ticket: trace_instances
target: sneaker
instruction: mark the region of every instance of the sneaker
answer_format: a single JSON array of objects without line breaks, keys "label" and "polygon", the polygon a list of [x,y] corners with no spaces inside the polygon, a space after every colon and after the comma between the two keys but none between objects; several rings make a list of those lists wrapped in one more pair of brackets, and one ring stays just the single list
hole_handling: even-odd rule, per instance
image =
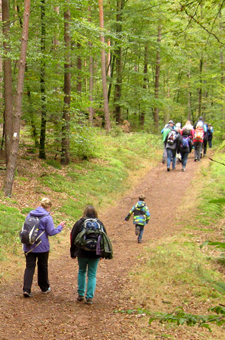
[{"label": "sneaker", "polygon": [[31,293],[25,292],[23,292],[23,296],[26,298],[31,297]]},{"label": "sneaker", "polygon": [[141,227],[137,226],[135,228],[135,235],[137,235],[138,236],[140,232],[140,228]]},{"label": "sneaker", "polygon": [[43,294],[47,294],[47,293],[51,292],[51,288],[49,287],[46,291],[42,291]]},{"label": "sneaker", "polygon": [[170,168],[168,166],[167,171],[170,171]]},{"label": "sneaker", "polygon": [[85,303],[88,304],[92,304],[92,299],[90,298],[86,298],[86,299]]},{"label": "sneaker", "polygon": [[142,243],[142,240],[138,240],[138,243]]},{"label": "sneaker", "polygon": [[194,162],[195,160],[195,162],[199,160],[196,158],[195,158]]},{"label": "sneaker", "polygon": [[84,296],[82,296],[78,295],[77,300],[79,302],[83,301],[84,300]]},{"label": "sneaker", "polygon": [[182,170],[184,173],[186,171],[185,167],[183,167]]}]

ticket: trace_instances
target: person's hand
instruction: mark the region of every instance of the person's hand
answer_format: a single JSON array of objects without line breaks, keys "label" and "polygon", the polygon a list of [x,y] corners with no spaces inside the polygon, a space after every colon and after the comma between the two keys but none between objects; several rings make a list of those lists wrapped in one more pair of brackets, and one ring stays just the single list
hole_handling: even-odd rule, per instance
[{"label": "person's hand", "polygon": [[60,224],[63,228],[64,227],[66,223],[67,222],[64,221],[60,222],[59,226]]},{"label": "person's hand", "polygon": [[126,218],[125,216],[125,221],[128,221],[129,219],[128,215]]}]

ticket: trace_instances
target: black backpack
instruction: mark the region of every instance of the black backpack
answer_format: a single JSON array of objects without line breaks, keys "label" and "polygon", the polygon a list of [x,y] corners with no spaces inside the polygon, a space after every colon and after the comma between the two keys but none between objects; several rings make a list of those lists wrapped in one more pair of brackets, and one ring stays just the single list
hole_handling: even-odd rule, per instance
[{"label": "black backpack", "polygon": [[28,245],[32,245],[36,243],[40,244],[42,242],[39,240],[41,236],[45,231],[43,231],[40,235],[39,232],[40,220],[38,217],[32,216],[28,216],[30,217],[26,217],[24,224],[21,231],[20,231],[19,235],[21,242],[22,243]]},{"label": "black backpack", "polygon": [[97,219],[91,218],[87,218],[83,223],[83,227],[81,231],[82,232],[79,232],[74,241],[74,244],[79,248],[81,248],[88,251],[94,251],[96,255],[98,255],[106,259],[112,259],[113,257],[113,251],[111,242],[109,238],[102,227]]},{"label": "black backpack", "polygon": [[83,223],[83,227],[82,231],[78,234],[75,240],[75,245],[84,249],[88,251],[95,251],[96,253],[96,248],[99,241],[99,236],[101,236],[104,232],[103,228],[99,223],[97,219],[93,218],[86,218]]}]

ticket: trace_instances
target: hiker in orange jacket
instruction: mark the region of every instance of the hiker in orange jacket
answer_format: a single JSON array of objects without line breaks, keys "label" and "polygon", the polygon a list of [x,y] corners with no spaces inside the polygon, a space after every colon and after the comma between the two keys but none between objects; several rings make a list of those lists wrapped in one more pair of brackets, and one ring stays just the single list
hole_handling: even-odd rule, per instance
[{"label": "hiker in orange jacket", "polygon": [[202,148],[203,146],[204,133],[203,124],[200,120],[197,124],[196,129],[194,131],[194,135],[193,140],[195,151],[195,157],[194,161],[200,161]]}]

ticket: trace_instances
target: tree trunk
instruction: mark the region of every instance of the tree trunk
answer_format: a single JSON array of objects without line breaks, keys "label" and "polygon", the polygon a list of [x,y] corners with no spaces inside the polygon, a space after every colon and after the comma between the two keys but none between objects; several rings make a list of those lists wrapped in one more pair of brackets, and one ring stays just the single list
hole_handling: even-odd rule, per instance
[{"label": "tree trunk", "polygon": [[82,81],[81,77],[82,65],[82,60],[80,56],[79,55],[79,51],[81,47],[81,45],[78,41],[77,46],[78,51],[77,64],[78,75],[77,78],[77,90],[78,94],[80,94],[82,90]]},{"label": "tree trunk", "polygon": [[46,127],[46,99],[45,78],[45,55],[44,57],[45,49],[45,37],[46,33],[45,24],[45,0],[41,0],[41,44],[42,62],[40,72],[40,80],[41,100],[41,108],[42,106],[41,113],[41,122],[40,141],[39,158],[44,159],[46,159],[45,148]]},{"label": "tree trunk", "polygon": [[[146,43],[145,47],[144,56],[144,69],[143,73],[144,72],[143,86],[144,92],[147,88],[147,82],[148,78],[147,80],[148,63],[148,46]],[[145,117],[145,110],[142,110],[140,114],[140,125],[142,130],[144,129]]]},{"label": "tree trunk", "polygon": [[[159,85],[160,67],[160,52],[161,34],[161,26],[159,23],[158,28],[158,37],[157,42],[158,42],[157,46],[156,63],[155,83],[155,99],[158,99],[159,97]],[[155,133],[157,133],[159,129],[159,111],[158,107],[154,107],[154,123]]]},{"label": "tree trunk", "polygon": [[29,20],[30,14],[30,0],[25,0],[24,6],[23,25],[22,35],[21,42],[21,51],[19,64],[17,84],[16,92],[15,105],[15,115],[13,125],[13,135],[9,157],[9,160],[7,165],[6,176],[4,181],[4,185],[3,187],[4,193],[7,197],[11,197],[12,192],[12,188],[14,180],[17,161],[19,145],[20,129],[20,120],[22,112],[22,100],[23,92],[24,78],[26,62],[26,58],[28,39]]},{"label": "tree trunk", "polygon": [[[117,123],[120,124],[122,120],[121,106],[120,101],[122,93],[122,52],[121,43],[120,41],[115,50],[116,64],[116,77],[115,92],[114,101],[115,99],[114,106],[114,110],[115,118]],[[118,39],[121,39],[122,26],[121,22],[122,22],[122,12],[124,4],[124,0],[117,0],[117,6],[116,27],[116,32]]]},{"label": "tree trunk", "polygon": [[200,59],[199,70],[199,81],[200,85],[199,90],[199,110],[198,108],[199,117],[202,116],[202,78],[203,62],[203,58]]},{"label": "tree trunk", "polygon": [[[89,110],[89,125],[92,126],[93,126],[93,118],[94,114],[93,103],[93,99],[94,77],[94,61],[92,56],[90,56],[89,61],[89,71],[90,75],[89,80],[89,99],[90,103]],[[90,5],[88,9],[89,13],[89,16],[88,21],[91,22],[91,8]],[[92,45],[92,44],[90,41],[89,44],[90,48]]]},{"label": "tree trunk", "polygon": [[12,73],[11,60],[8,56],[10,53],[10,46],[9,42],[10,38],[10,21],[9,4],[9,0],[2,0],[2,10],[3,32],[4,40],[3,44],[4,56],[3,66],[4,72],[4,102],[5,106],[4,115],[4,124],[5,146],[6,160],[6,164],[8,164],[11,146],[13,130],[13,86]]},{"label": "tree trunk", "polygon": [[103,8],[103,0],[99,0],[99,9],[100,29],[101,29],[100,36],[100,40],[102,44],[101,55],[101,64],[102,78],[103,96],[104,104],[105,124],[105,128],[107,131],[107,133],[110,129],[110,119],[108,102],[107,91],[106,72],[106,62],[104,45],[105,41],[104,40],[104,33],[103,31],[104,27]]},{"label": "tree trunk", "polygon": [[69,148],[70,150],[70,141],[69,137],[70,127],[70,105],[71,95],[70,97],[71,91],[71,74],[70,49],[71,45],[70,30],[70,12],[68,8],[64,15],[64,39],[66,52],[64,68],[64,108],[63,112],[62,133],[62,147],[61,160],[61,164],[68,165],[70,161]]}]

